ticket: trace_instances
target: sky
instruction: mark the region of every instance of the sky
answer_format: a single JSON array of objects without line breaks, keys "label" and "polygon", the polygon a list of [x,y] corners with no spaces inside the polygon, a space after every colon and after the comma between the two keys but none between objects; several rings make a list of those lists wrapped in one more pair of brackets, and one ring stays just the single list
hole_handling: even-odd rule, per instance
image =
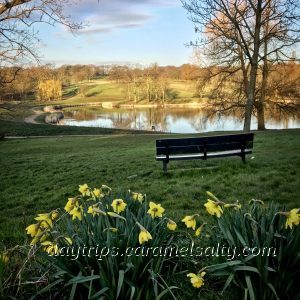
[{"label": "sky", "polygon": [[43,63],[52,63],[56,65],[67,64],[93,64],[120,63],[141,64],[145,66],[155,63],[162,65],[179,65],[192,62],[193,49],[186,46],[191,40],[195,40],[194,27],[192,22],[188,20],[186,11],[179,0],[77,0],[77,5],[68,6],[66,14],[71,16],[75,21],[79,21],[86,25],[83,29],[74,34],[61,25],[51,26],[44,24],[39,24],[37,28],[41,41],[39,47]]}]

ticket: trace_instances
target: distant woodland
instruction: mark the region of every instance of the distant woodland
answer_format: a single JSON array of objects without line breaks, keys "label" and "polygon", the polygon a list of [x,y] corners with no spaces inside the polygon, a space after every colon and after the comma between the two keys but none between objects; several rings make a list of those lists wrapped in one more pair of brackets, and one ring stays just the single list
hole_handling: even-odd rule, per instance
[{"label": "distant woodland", "polygon": [[[70,86],[77,85],[74,93],[85,95],[85,90],[87,86],[79,83],[88,82],[102,78],[110,80],[123,87],[124,94],[124,100],[132,101],[136,103],[140,101],[157,102],[162,102],[170,100],[176,100],[176,91],[170,87],[170,82],[181,81],[189,83],[195,97],[208,99],[225,100],[229,101],[238,98],[242,90],[242,72],[235,72],[225,78],[221,67],[216,66],[203,68],[192,64],[185,64],[181,66],[161,66],[154,64],[148,67],[123,66],[65,65],[56,68],[51,65],[47,65],[35,67],[19,68],[14,67],[6,68],[1,68],[0,81],[0,100],[30,100],[45,101],[61,99],[63,95],[63,91]],[[270,67],[269,78],[266,88],[266,97],[274,102],[288,100],[297,102],[300,98],[300,63],[293,62],[275,64]],[[257,97],[260,93],[261,72],[258,72]]]}]

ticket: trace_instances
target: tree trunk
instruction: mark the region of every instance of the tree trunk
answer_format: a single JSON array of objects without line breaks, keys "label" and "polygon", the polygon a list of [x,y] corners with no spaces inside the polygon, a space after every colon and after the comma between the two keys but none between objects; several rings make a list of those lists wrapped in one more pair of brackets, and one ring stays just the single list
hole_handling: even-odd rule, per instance
[{"label": "tree trunk", "polygon": [[264,105],[260,100],[257,104],[257,119],[258,123],[257,128],[259,130],[264,130],[266,129],[265,126],[264,108]]},{"label": "tree trunk", "polygon": [[[268,44],[269,40],[266,38],[269,33],[269,22],[268,20],[263,26],[265,39],[264,40],[264,57],[263,62],[262,79],[260,96],[257,105],[257,115],[258,125],[257,129],[260,130],[265,130],[265,118],[264,113],[265,103],[267,84],[268,76],[269,72],[268,67],[268,61],[267,57],[268,51]],[[268,19],[269,20],[270,14],[270,9],[268,6],[266,9],[266,15]]]},{"label": "tree trunk", "polygon": [[244,130],[245,132],[249,132],[251,128],[251,121],[254,103],[255,102],[256,80],[257,77],[258,63],[260,44],[261,19],[262,9],[262,1],[258,0],[257,5],[257,10],[255,24],[255,29],[253,47],[253,54],[251,58],[250,64],[251,66],[249,83],[247,97],[247,101],[245,109]]},{"label": "tree trunk", "polygon": [[250,78],[250,82],[249,84],[247,101],[245,109],[244,129],[244,132],[249,132],[251,128],[251,121],[254,103],[255,97],[256,76],[257,74],[257,64],[251,66]]}]

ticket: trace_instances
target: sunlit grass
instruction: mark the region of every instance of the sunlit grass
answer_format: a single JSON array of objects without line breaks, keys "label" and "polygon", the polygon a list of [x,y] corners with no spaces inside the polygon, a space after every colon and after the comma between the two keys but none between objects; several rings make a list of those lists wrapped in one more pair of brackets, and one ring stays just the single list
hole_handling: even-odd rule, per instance
[{"label": "sunlit grass", "polygon": [[271,131],[255,134],[253,159],[248,158],[247,164],[243,164],[239,158],[216,159],[205,161],[170,162],[168,175],[162,173],[162,164],[155,161],[155,140],[160,136],[137,135],[90,137],[71,137],[18,140],[9,140],[0,143],[1,176],[0,181],[0,238],[2,245],[11,245],[24,240],[24,226],[32,221],[32,216],[38,213],[61,207],[69,196],[76,194],[77,184],[86,183],[96,187],[104,183],[115,189],[139,191],[146,193],[149,199],[162,204],[168,209],[177,221],[185,214],[196,210],[203,211],[203,205],[206,200],[205,190],[210,190],[222,199],[229,201],[239,200],[245,205],[252,197],[267,201],[273,200],[290,208],[299,206],[300,186],[299,172],[300,166],[299,154],[300,150],[300,130],[287,130],[285,131]]}]

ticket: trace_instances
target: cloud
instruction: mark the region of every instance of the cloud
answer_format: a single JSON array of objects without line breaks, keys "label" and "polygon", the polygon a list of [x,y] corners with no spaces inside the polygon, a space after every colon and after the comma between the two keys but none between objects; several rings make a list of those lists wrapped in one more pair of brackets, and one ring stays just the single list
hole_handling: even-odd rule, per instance
[{"label": "cloud", "polygon": [[67,11],[68,15],[72,16],[76,21],[80,21],[87,25],[77,33],[82,34],[107,34],[120,29],[131,29],[143,26],[148,21],[156,17],[148,12],[155,6],[162,6],[178,4],[178,2],[174,0],[98,0],[79,0],[76,5],[68,6]]},{"label": "cloud", "polygon": [[82,30],[78,31],[78,34],[98,34],[109,33],[115,30],[120,29],[128,29],[141,27],[147,21],[154,17],[143,13],[127,12],[127,13],[122,12],[120,13],[116,13],[109,15],[102,15],[94,14],[89,16],[85,21],[90,25],[83,28]]}]

